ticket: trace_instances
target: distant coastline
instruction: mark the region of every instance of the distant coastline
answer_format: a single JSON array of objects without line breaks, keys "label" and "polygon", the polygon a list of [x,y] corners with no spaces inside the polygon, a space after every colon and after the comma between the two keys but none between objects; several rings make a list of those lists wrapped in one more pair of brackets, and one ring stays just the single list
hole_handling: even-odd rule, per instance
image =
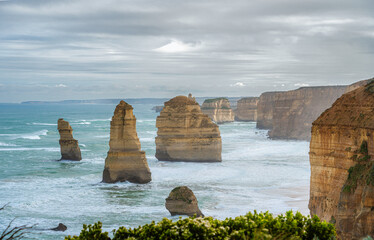
[{"label": "distant coastline", "polygon": [[[24,101],[19,104],[23,104],[25,105],[46,104],[118,104],[119,102],[120,101],[125,99],[129,104],[147,104],[164,105],[162,104],[170,99],[168,98],[125,98],[121,99],[117,98],[119,99],[103,99],[81,100],[72,100],[50,101]],[[201,104],[206,99],[215,98],[213,97],[197,97],[196,100]],[[235,102],[243,97],[227,97],[230,101],[231,102]],[[8,104],[6,103],[1,103],[4,104]]]}]

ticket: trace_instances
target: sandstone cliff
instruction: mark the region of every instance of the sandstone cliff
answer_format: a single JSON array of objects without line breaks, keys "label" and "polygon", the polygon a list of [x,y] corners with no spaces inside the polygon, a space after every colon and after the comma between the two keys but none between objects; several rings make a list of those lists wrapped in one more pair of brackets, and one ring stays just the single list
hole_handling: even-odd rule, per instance
[{"label": "sandstone cliff", "polygon": [[208,115],[212,120],[218,124],[228,122],[233,122],[234,120],[234,113],[232,109],[231,108],[229,100],[226,98],[217,98],[213,99],[206,99],[202,105],[201,109],[203,113]]},{"label": "sandstone cliff", "polygon": [[109,144],[110,148],[105,163],[105,168],[103,172],[103,182],[110,183],[127,181],[135,183],[147,183],[151,181],[151,174],[144,151],[141,151],[141,146],[136,130],[136,119],[133,113],[133,107],[122,100],[117,106],[114,112],[111,123],[110,134],[110,140]]},{"label": "sandstone cliff", "polygon": [[258,97],[248,97],[240,99],[237,103],[237,107],[235,111],[235,120],[238,121],[257,121],[257,106],[259,99]]},{"label": "sandstone cliff", "polygon": [[66,121],[62,118],[61,118],[59,119],[58,120],[58,128],[57,126],[60,135],[60,139],[59,141],[61,153],[61,160],[73,160],[78,161],[82,159],[81,154],[80,147],[79,149],[78,141],[74,139],[72,134],[73,130],[70,125],[68,121]]},{"label": "sandstone cliff", "polygon": [[303,87],[296,90],[281,92],[269,92],[261,94],[258,105],[257,112],[257,128],[264,129],[270,129],[269,133],[269,137],[275,139],[285,139],[306,140],[310,140],[310,133],[312,122],[326,109],[331,106],[333,102],[345,92],[345,86],[325,86],[321,87]]},{"label": "sandstone cliff", "polygon": [[189,188],[185,186],[180,186],[182,187],[177,187],[172,190],[169,195],[166,199],[165,207],[166,207],[172,216],[177,215],[183,215],[192,216],[196,214],[197,217],[204,217],[198,206],[198,203],[196,198],[193,192]]},{"label": "sandstone cliff", "polygon": [[310,147],[310,162],[311,166],[310,195],[309,207],[312,214],[316,214],[323,219],[335,223],[338,235],[342,239],[357,239],[369,235],[374,236],[374,111],[374,81],[367,85],[346,93],[341,97],[313,123]]},{"label": "sandstone cliff", "polygon": [[345,86],[324,86],[322,87],[304,87],[278,95],[274,102],[273,115],[272,128],[269,132],[269,137],[275,139],[287,139],[310,140],[312,123],[321,113],[332,105],[336,99],[340,97],[344,92],[346,88]]},{"label": "sandstone cliff", "polygon": [[219,128],[207,115],[203,114],[198,103],[192,98],[188,98],[184,96],[178,96],[164,103],[164,107],[156,121],[156,126],[158,129],[156,140],[156,159],[163,161],[175,161],[198,162],[217,162],[221,161],[221,156],[222,146]]},{"label": "sandstone cliff", "polygon": [[345,91],[346,93],[354,90],[360,87],[364,86],[370,82],[370,81],[374,80],[374,78],[371,79],[365,80],[363,80],[359,81],[352,84],[348,86],[347,86]]},{"label": "sandstone cliff", "polygon": [[265,92],[260,95],[259,100],[257,106],[257,119],[256,128],[261,129],[272,129],[273,113],[274,105],[275,101],[277,98],[277,96],[283,94],[282,92]]}]

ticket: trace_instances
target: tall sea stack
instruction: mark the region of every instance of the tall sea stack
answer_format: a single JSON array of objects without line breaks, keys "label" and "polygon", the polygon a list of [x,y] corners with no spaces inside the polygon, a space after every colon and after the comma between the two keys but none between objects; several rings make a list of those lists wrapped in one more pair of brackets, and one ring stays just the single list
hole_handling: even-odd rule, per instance
[{"label": "tall sea stack", "polygon": [[59,145],[60,143],[61,156],[61,160],[71,160],[78,161],[82,160],[81,153],[78,143],[78,142],[79,141],[74,139],[72,134],[73,130],[70,125],[68,121],[66,121],[62,118],[58,119],[58,129],[60,136]]},{"label": "tall sea stack", "polygon": [[164,107],[156,121],[156,126],[158,129],[156,140],[156,158],[161,161],[174,161],[197,162],[221,162],[221,157],[222,145],[219,128],[206,114],[203,114],[198,103],[192,97],[178,96],[164,103]]},{"label": "tall sea stack", "polygon": [[310,147],[310,157],[311,171],[309,208],[312,215],[316,214],[324,220],[335,223],[339,239],[360,239],[368,235],[374,236],[374,80],[370,83],[347,93],[341,97],[313,123]]},{"label": "tall sea stack", "polygon": [[141,151],[141,146],[136,130],[136,119],[133,113],[133,107],[122,100],[117,106],[114,112],[111,123],[110,134],[110,140],[109,144],[110,148],[105,163],[105,168],[103,172],[103,182],[110,183],[128,181],[134,183],[147,183],[151,181],[151,174],[144,151]]}]

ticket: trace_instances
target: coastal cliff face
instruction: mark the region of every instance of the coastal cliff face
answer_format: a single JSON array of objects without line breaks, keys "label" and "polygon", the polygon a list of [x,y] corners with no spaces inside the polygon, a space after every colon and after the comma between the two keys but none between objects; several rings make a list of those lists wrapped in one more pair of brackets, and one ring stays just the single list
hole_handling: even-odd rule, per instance
[{"label": "coastal cliff face", "polygon": [[257,97],[246,97],[248,98],[243,98],[238,101],[237,103],[237,107],[235,111],[235,120],[238,121],[257,121],[257,105],[259,101],[259,98]]},{"label": "coastal cliff face", "polygon": [[312,122],[317,119],[320,114],[334,103],[336,99],[340,97],[345,92],[346,86],[324,86],[322,87],[305,87],[290,91],[278,93],[274,95],[273,103],[272,118],[272,127],[269,133],[269,137],[273,139],[285,139],[306,140],[310,141]]},{"label": "coastal cliff face", "polygon": [[78,161],[82,159],[81,154],[80,147],[79,149],[78,141],[74,139],[72,134],[73,130],[70,125],[68,121],[66,121],[62,118],[58,119],[58,129],[60,136],[59,145],[60,143],[61,156],[61,160],[73,160]]},{"label": "coastal cliff face", "polygon": [[234,120],[234,113],[232,109],[231,108],[229,100],[225,98],[218,98],[214,99],[206,99],[202,105],[201,109],[203,113],[208,115],[212,120],[218,124],[228,122],[233,122]]},{"label": "coastal cliff face", "polygon": [[373,80],[374,80],[374,78],[366,80],[363,80],[359,81],[347,86],[345,92],[346,93],[354,90],[358,88],[366,85]]},{"label": "coastal cliff face", "polygon": [[146,183],[151,181],[151,174],[144,151],[141,151],[141,146],[136,130],[136,119],[133,113],[133,107],[122,100],[117,106],[114,112],[111,123],[109,144],[110,148],[105,163],[105,168],[103,174],[103,182],[110,183],[127,181],[135,183]]},{"label": "coastal cliff face", "polygon": [[256,128],[261,129],[272,129],[273,123],[273,112],[275,100],[277,99],[277,96],[283,94],[282,92],[265,92],[260,95],[259,100],[257,106],[257,119]]},{"label": "coastal cliff face", "polygon": [[222,145],[219,128],[206,114],[203,114],[198,103],[194,99],[183,96],[178,96],[164,103],[164,107],[156,121],[156,126],[158,129],[156,140],[156,159],[163,161],[175,161],[198,162],[221,162],[221,157]]},{"label": "coastal cliff face", "polygon": [[197,217],[204,217],[198,206],[198,202],[196,197],[193,192],[189,188],[185,186],[180,186],[182,187],[177,187],[172,190],[169,195],[166,199],[165,207],[166,207],[172,216],[177,215],[183,215],[192,216],[196,214]]},{"label": "coastal cliff face", "polygon": [[340,239],[357,239],[369,235],[374,236],[374,81],[367,85],[346,93],[341,97],[313,123],[310,147],[310,157],[311,171],[309,208],[312,215],[316,214],[324,220],[334,222]]}]

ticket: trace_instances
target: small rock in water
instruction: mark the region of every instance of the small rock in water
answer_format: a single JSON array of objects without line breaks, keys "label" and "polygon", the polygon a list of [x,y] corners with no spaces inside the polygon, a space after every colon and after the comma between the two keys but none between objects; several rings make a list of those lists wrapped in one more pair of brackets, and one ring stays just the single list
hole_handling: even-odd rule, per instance
[{"label": "small rock in water", "polygon": [[58,231],[62,231],[63,232],[67,230],[67,229],[66,225],[62,224],[63,223],[59,223],[59,224],[56,228],[52,228],[49,230]]},{"label": "small rock in water", "polygon": [[193,192],[188,187],[184,186],[180,186],[173,189],[166,200],[165,206],[168,210],[172,216],[177,215],[183,215],[192,216],[196,214],[197,217],[204,217],[198,206],[198,203],[196,198]]}]

